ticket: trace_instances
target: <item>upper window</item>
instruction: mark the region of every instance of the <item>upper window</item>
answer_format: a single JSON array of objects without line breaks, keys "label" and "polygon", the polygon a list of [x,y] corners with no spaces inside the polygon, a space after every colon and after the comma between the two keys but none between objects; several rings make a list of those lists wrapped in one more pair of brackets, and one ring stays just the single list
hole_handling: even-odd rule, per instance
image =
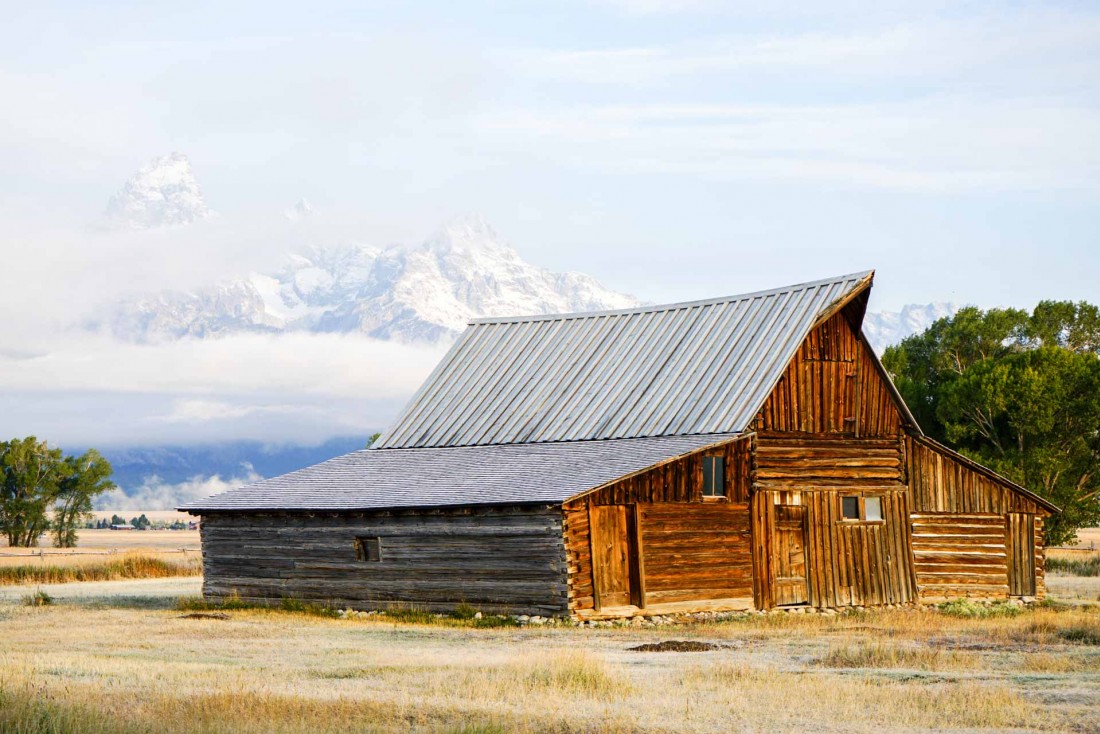
[{"label": "upper window", "polygon": [[358,561],[367,562],[381,562],[381,556],[380,537],[357,537],[355,541],[356,557]]},{"label": "upper window", "polygon": [[850,495],[841,497],[842,520],[848,521],[883,522],[882,505],[882,497],[872,496],[863,497]]},{"label": "upper window", "polygon": [[725,476],[724,457],[718,456],[703,456],[703,497],[725,497]]}]

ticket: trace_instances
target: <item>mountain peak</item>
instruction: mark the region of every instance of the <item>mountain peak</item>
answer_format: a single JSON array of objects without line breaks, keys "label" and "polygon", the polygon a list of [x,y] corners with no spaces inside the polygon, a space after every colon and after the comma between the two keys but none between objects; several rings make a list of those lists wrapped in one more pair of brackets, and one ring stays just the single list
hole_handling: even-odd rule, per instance
[{"label": "mountain peak", "polygon": [[514,248],[504,241],[488,222],[484,216],[478,213],[466,213],[453,218],[445,223],[425,244],[428,248],[451,252],[456,251],[465,251],[470,252],[483,251],[500,254],[515,254]]},{"label": "mountain peak", "polygon": [[175,152],[153,159],[137,171],[109,201],[105,215],[112,224],[121,228],[144,229],[170,225],[188,224],[208,217],[210,213],[191,168],[189,159],[184,153]]},{"label": "mountain peak", "polygon": [[284,217],[291,221],[295,221],[303,219],[313,214],[314,210],[313,205],[304,197],[297,201],[295,205],[284,212]]}]

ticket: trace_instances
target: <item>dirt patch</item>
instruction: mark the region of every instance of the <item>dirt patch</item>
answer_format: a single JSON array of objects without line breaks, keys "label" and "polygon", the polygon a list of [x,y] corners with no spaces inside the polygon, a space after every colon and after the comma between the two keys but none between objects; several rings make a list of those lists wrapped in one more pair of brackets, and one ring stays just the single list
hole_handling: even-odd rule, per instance
[{"label": "dirt patch", "polygon": [[230,619],[230,615],[222,613],[207,613],[197,612],[195,613],[190,613],[182,615],[178,618],[185,619],[205,619],[226,620]]},{"label": "dirt patch", "polygon": [[654,643],[648,643],[633,647],[627,649],[631,651],[648,652],[699,652],[723,649],[728,646],[719,644],[699,641],[671,640]]}]

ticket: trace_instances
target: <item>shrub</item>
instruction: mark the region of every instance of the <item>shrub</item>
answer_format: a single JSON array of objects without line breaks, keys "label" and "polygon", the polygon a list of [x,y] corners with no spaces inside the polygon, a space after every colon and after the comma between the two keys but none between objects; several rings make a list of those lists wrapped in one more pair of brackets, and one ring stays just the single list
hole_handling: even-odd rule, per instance
[{"label": "shrub", "polygon": [[52,605],[54,601],[53,597],[45,591],[37,588],[34,593],[23,597],[24,604],[28,606],[45,606]]},{"label": "shrub", "polygon": [[939,604],[937,608],[939,612],[948,616],[963,618],[975,618],[979,619],[988,618],[1011,617],[1017,616],[1024,611],[1023,607],[1004,601],[996,601],[990,604],[979,604],[966,599],[956,599]]},{"label": "shrub", "polygon": [[450,615],[453,619],[466,620],[474,619],[477,612],[476,608],[464,602],[457,605]]},{"label": "shrub", "polygon": [[1094,625],[1076,625],[1061,629],[1057,633],[1058,637],[1066,641],[1080,644],[1096,646],[1100,645],[1100,628]]},{"label": "shrub", "polygon": [[1100,555],[1094,555],[1086,558],[1069,559],[1065,558],[1048,558],[1046,562],[1046,570],[1055,573],[1086,577],[1095,577],[1100,576]]}]

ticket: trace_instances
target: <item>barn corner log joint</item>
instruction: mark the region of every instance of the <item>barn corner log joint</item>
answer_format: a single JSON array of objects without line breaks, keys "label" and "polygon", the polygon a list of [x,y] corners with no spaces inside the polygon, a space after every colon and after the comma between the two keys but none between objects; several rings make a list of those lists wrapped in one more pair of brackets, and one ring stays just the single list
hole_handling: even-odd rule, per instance
[{"label": "barn corner log joint", "polygon": [[968,597],[1043,597],[1043,520],[1058,508],[1023,488],[924,436],[860,331],[874,273],[866,272],[740,296],[618,311],[489,319],[473,322],[376,446],[180,508],[203,516],[204,594],[267,601],[290,596],[361,608],[411,604],[442,612],[464,602],[485,610],[592,618],[707,610],[885,605]]}]

